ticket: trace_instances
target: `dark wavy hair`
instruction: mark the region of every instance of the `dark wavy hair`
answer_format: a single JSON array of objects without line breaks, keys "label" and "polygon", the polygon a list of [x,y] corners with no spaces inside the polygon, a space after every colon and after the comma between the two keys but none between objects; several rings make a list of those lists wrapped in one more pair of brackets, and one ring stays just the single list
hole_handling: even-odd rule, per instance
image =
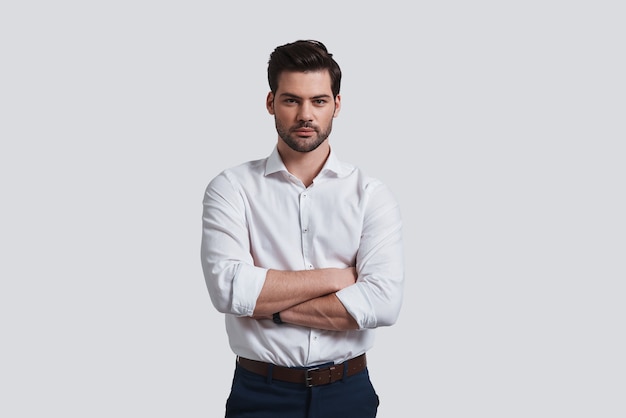
[{"label": "dark wavy hair", "polygon": [[318,41],[312,40],[299,40],[294,42],[279,46],[270,54],[270,58],[268,64],[268,80],[271,92],[275,94],[278,88],[278,79],[281,73],[285,71],[295,71],[299,72],[310,71],[328,70],[331,80],[331,88],[334,98],[339,94],[342,74],[339,66],[324,44]]}]

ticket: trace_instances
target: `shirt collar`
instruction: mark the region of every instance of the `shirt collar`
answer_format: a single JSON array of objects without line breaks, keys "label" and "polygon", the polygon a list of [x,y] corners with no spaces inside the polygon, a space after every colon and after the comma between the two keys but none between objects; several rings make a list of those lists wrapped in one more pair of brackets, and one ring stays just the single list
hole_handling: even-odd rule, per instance
[{"label": "shirt collar", "polygon": [[[337,157],[331,148],[330,153],[318,177],[323,175],[328,176],[333,174],[337,177],[345,177],[353,171],[353,168],[341,162]],[[266,161],[265,174],[266,176],[281,171],[288,172],[279,154],[276,145]]]},{"label": "shirt collar", "polygon": [[288,172],[279,154],[276,145],[271,154],[266,160],[265,172],[265,176],[278,172],[283,171]]}]

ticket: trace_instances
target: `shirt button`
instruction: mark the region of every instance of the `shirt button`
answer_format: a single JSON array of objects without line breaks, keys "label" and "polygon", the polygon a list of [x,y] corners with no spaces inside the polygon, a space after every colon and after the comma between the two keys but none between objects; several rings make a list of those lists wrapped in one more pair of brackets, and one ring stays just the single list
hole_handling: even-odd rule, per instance
[{"label": "shirt button", "polygon": [[304,228],[303,230],[303,234],[304,233],[308,232],[308,228]]}]

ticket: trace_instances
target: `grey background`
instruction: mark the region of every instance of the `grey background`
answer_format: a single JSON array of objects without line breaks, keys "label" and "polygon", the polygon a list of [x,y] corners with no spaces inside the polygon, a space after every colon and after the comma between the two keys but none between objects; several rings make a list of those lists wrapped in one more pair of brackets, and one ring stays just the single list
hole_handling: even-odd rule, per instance
[{"label": "grey background", "polygon": [[625,105],[624,12],[618,1],[432,2],[225,2],[124,0],[120,1],[3,2],[0,8],[0,333],[0,417],[221,417],[234,366],[220,315],[211,307],[199,263],[201,200],[206,183],[223,168],[268,155],[276,140],[272,119],[264,109],[267,57],[276,45],[309,37],[325,42],[344,70],[343,108],[330,141],[340,157],[358,165],[390,185],[403,207],[407,259],[405,303],[397,325],[379,330],[377,344],[370,353],[371,375],[381,398],[380,417],[508,417],[626,417],[624,280],[625,276],[624,123]]}]

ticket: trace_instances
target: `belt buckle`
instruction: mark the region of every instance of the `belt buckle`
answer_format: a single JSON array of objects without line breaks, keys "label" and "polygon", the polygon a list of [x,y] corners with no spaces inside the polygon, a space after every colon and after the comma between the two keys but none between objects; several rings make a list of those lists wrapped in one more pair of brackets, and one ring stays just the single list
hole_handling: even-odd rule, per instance
[{"label": "belt buckle", "polygon": [[320,370],[320,367],[311,367],[313,368],[306,369],[305,372],[305,385],[308,389],[309,388],[314,386],[311,381],[312,381],[312,377],[308,375],[311,372]]},{"label": "belt buckle", "polygon": [[[308,388],[315,386],[312,382],[313,377],[308,374],[311,372],[322,370],[322,368],[318,367],[314,367],[305,370],[305,386]],[[327,368],[323,368],[328,370],[328,381],[321,384],[326,384],[334,382],[333,381],[332,377],[332,373],[335,369],[334,365]]]}]

